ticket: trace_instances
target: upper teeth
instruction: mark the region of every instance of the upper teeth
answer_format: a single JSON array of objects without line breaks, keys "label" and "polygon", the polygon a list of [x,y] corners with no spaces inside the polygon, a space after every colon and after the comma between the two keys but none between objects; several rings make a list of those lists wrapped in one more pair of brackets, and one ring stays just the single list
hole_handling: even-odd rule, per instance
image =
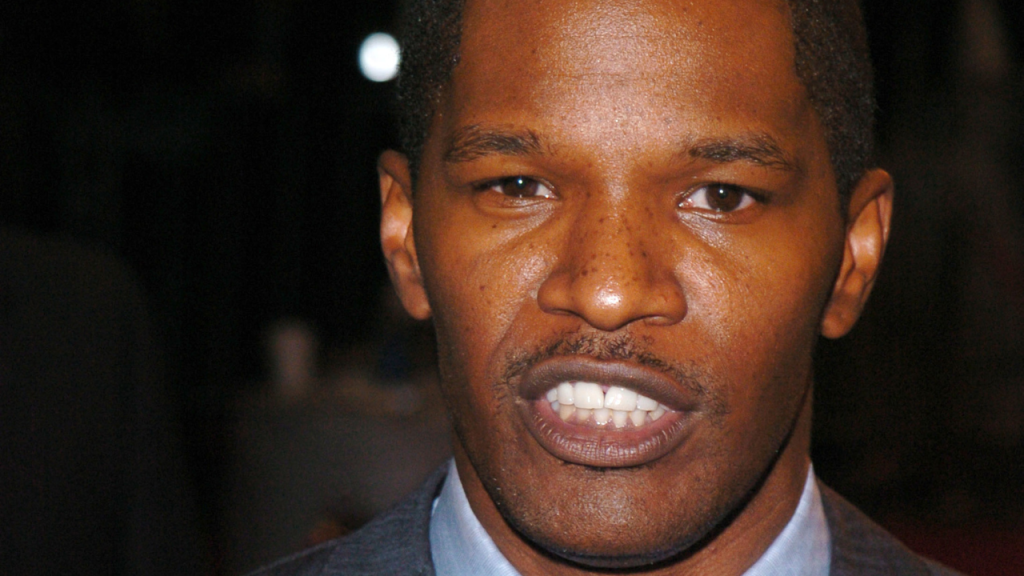
[{"label": "upper teeth", "polygon": [[547,392],[546,399],[563,420],[568,420],[575,415],[579,422],[589,421],[592,415],[596,425],[605,426],[610,420],[616,428],[624,428],[628,419],[637,427],[646,423],[649,415],[651,422],[661,417],[668,409],[654,400],[627,388],[612,386],[605,391],[600,384],[588,382],[564,382]]}]

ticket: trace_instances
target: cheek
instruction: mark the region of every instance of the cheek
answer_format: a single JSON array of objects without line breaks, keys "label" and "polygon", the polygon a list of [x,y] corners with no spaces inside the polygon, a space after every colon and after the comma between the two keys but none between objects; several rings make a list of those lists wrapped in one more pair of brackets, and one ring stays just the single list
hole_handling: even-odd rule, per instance
[{"label": "cheek", "polygon": [[549,268],[550,258],[534,243],[519,237],[503,237],[488,226],[485,233],[463,226],[438,226],[428,231],[420,254],[428,255],[421,263],[429,299],[432,307],[442,369],[461,383],[493,382],[498,375],[491,371],[503,365],[506,345],[520,336],[529,336],[532,326],[527,319],[535,318],[537,290]]},{"label": "cheek", "polygon": [[[705,357],[708,363],[718,365],[731,399],[730,404],[755,407],[766,402],[790,401],[801,395],[810,377],[810,361],[817,338],[821,312],[831,291],[831,275],[822,272],[834,268],[832,250],[805,246],[783,245],[756,240],[732,243],[710,249],[691,261],[689,273],[688,298],[690,317],[686,319],[701,326],[695,332],[707,339],[702,344],[705,351],[713,351],[713,357]],[[770,254],[756,248],[765,245],[777,246]]]},{"label": "cheek", "polygon": [[717,242],[708,242],[710,263],[706,272],[719,282],[718,292],[727,295],[723,303],[729,309],[720,311],[724,321],[737,324],[761,335],[753,340],[761,340],[765,346],[779,345],[801,335],[815,342],[821,313],[830,294],[843,249],[843,226],[838,214],[826,201],[828,192],[820,194],[808,191],[805,200],[791,210],[773,210],[766,214],[763,225],[751,227],[749,233],[736,233]]}]

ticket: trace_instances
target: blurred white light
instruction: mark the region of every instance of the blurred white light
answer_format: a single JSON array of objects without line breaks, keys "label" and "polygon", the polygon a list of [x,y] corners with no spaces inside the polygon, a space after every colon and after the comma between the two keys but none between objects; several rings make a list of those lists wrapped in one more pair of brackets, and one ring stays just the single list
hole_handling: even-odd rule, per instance
[{"label": "blurred white light", "polygon": [[373,33],[366,38],[361,45],[359,52],[359,62],[361,71],[365,77],[372,81],[383,82],[390,80],[397,75],[400,58],[398,42],[391,35],[384,33]]}]

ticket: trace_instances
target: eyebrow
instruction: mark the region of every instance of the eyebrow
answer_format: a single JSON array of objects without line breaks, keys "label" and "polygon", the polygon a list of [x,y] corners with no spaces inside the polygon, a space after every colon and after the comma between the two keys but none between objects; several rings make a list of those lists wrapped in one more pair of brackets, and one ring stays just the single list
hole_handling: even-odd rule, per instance
[{"label": "eyebrow", "polygon": [[[800,164],[789,156],[772,136],[766,133],[753,133],[733,137],[715,138],[702,138],[684,141],[681,147],[683,155],[722,164],[745,161],[760,166],[791,172],[801,172]],[[443,158],[447,164],[467,162],[491,155],[525,156],[543,154],[544,149],[539,135],[532,130],[506,127],[483,127],[479,125],[469,125],[455,131],[449,139]]]},{"label": "eyebrow", "polygon": [[723,164],[744,161],[760,166],[791,172],[801,172],[800,164],[789,156],[772,136],[765,133],[755,133],[738,137],[718,138],[703,138],[688,142],[683,147],[684,153],[694,159],[701,159]]},{"label": "eyebrow", "polygon": [[443,157],[446,163],[455,163],[466,162],[490,155],[500,155],[523,156],[543,153],[540,137],[531,130],[498,127],[492,128],[485,128],[478,125],[470,125],[457,130],[450,138]]}]

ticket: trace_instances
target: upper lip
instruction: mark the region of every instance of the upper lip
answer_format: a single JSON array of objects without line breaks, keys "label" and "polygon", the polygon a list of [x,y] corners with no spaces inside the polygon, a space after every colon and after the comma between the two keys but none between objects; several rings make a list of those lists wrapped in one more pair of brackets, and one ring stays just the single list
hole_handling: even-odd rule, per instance
[{"label": "upper lip", "polygon": [[530,400],[542,397],[547,391],[561,383],[581,381],[628,388],[655,400],[669,408],[677,411],[694,410],[698,401],[696,394],[686,385],[677,381],[662,371],[625,361],[605,361],[583,356],[549,358],[536,364],[523,373],[518,388],[521,397]]}]

